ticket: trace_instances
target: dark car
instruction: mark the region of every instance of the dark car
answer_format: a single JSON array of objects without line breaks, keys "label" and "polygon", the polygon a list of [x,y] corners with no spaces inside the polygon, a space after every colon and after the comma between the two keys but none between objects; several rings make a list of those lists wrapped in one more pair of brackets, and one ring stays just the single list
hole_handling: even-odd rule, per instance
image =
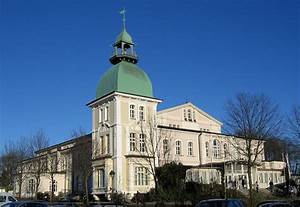
[{"label": "dark car", "polygon": [[197,207],[246,207],[246,206],[242,200],[236,199],[210,199],[208,200],[204,200],[199,202],[196,206]]},{"label": "dark car", "polygon": [[18,202],[13,202],[2,205],[1,207],[48,207],[48,205],[46,203],[33,201],[16,201]]},{"label": "dark car", "polygon": [[294,206],[289,203],[290,202],[284,201],[265,201],[263,202],[258,204],[256,207],[292,207]]}]

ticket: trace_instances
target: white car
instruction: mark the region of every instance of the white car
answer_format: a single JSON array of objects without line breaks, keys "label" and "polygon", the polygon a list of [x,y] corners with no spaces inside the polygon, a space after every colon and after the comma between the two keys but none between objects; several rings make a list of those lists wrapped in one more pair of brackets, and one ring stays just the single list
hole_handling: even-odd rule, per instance
[{"label": "white car", "polygon": [[0,195],[0,206],[4,205],[4,204],[17,201],[16,197],[15,199],[11,194],[5,192],[1,192]]}]

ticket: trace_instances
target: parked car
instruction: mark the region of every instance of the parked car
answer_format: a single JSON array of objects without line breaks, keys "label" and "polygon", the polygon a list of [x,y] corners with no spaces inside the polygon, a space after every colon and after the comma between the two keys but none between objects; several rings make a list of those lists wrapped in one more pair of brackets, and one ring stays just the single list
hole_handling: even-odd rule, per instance
[{"label": "parked car", "polygon": [[294,206],[289,203],[290,202],[284,201],[280,201],[276,200],[278,201],[265,201],[257,205],[257,207],[292,207]]},{"label": "parked car", "polygon": [[4,204],[17,201],[17,199],[13,197],[10,193],[2,192],[0,194],[0,206],[2,206]]},{"label": "parked car", "polygon": [[42,202],[28,201],[17,201],[15,202],[7,203],[1,206],[2,207],[48,207],[48,205],[47,204]]},{"label": "parked car", "polygon": [[204,200],[199,202],[196,206],[197,207],[246,207],[245,203],[241,200],[237,199],[210,199],[208,200]]}]

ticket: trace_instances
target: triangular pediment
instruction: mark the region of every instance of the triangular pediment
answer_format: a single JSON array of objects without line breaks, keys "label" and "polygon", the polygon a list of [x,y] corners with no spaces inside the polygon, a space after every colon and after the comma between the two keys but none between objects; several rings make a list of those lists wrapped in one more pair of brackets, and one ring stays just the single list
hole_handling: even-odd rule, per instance
[{"label": "triangular pediment", "polygon": [[191,109],[195,114],[195,121],[200,121],[204,122],[207,121],[211,121],[218,125],[223,125],[222,122],[221,122],[207,113],[202,110],[190,102],[183,104],[169,108],[162,110],[157,112],[158,117],[161,117],[166,116],[171,117],[177,120],[184,120],[184,114],[183,116],[184,110],[188,110]]}]

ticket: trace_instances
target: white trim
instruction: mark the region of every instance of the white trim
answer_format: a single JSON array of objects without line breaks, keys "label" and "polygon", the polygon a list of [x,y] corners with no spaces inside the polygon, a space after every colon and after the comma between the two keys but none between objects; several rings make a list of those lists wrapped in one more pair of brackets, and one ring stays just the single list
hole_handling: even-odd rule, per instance
[{"label": "white trim", "polygon": [[[130,102],[128,108],[128,114],[129,120],[137,120],[137,113],[138,109],[137,108],[137,104],[135,103]],[[134,118],[131,118],[130,110],[131,112],[130,106],[133,105],[134,105],[135,109],[134,107]]]},{"label": "white trim", "polygon": [[98,103],[104,100],[118,95],[119,96],[127,97],[135,99],[148,101],[150,102],[161,103],[162,101],[161,99],[157,99],[153,98],[140,96],[134,95],[118,92],[113,92],[112,94],[105,96],[99,99],[94,100],[87,104],[87,106],[92,107],[95,105],[100,104]]},{"label": "white trim", "polygon": [[199,112],[201,114],[215,122],[220,125],[223,125],[223,123],[219,121],[210,115],[199,108],[190,102],[180,105],[165,109],[157,112],[157,115],[169,112],[175,110],[185,107],[189,107],[188,106],[193,108]]}]

